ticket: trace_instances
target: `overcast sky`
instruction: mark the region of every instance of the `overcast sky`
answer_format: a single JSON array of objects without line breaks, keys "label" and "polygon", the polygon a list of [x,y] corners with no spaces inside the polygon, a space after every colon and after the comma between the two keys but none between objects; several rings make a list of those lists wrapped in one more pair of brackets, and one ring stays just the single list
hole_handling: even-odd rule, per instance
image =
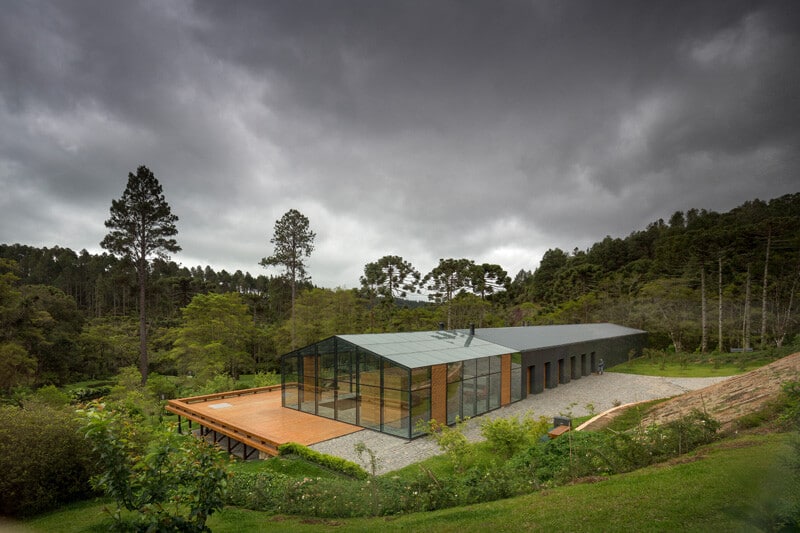
[{"label": "overcast sky", "polygon": [[404,256],[424,274],[448,256],[501,264],[512,276],[521,269],[534,270],[547,248],[583,249],[606,236],[623,237],[673,213],[695,207],[725,211],[755,197],[767,200],[800,189],[800,2],[678,1],[312,1],[22,0],[5,2],[0,13],[0,242],[100,251],[111,201],[122,196],[128,174],[144,163],[155,173],[178,220],[180,252],[172,257],[179,264],[269,274],[257,262],[272,252],[273,223],[292,207],[306,215],[318,238],[308,266],[314,284],[329,287],[356,287],[365,264],[388,254]]}]

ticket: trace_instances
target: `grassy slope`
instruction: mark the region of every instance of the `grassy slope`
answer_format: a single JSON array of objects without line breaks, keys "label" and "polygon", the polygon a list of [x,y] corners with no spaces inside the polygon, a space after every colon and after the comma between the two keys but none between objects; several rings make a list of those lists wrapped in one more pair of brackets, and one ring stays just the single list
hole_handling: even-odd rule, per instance
[{"label": "grassy slope", "polygon": [[[745,436],[703,448],[680,464],[658,466],[590,483],[562,487],[516,498],[441,511],[375,519],[323,520],[271,516],[263,513],[229,508],[211,518],[208,525],[216,532],[267,531],[315,531],[337,529],[344,531],[429,531],[461,533],[475,531],[539,531],[550,530],[573,531],[757,531],[752,522],[764,502],[783,491],[777,471],[780,467],[780,455],[787,452],[786,435]],[[86,502],[27,521],[25,525],[32,531],[65,532],[103,530],[103,504]]]}]

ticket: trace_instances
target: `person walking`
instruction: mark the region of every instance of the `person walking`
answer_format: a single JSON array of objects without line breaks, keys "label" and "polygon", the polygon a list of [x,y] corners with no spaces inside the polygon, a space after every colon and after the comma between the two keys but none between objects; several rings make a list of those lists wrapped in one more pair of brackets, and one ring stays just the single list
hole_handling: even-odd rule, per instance
[{"label": "person walking", "polygon": [[601,375],[604,373],[604,369],[605,365],[604,361],[602,358],[599,360],[598,367],[598,374]]}]

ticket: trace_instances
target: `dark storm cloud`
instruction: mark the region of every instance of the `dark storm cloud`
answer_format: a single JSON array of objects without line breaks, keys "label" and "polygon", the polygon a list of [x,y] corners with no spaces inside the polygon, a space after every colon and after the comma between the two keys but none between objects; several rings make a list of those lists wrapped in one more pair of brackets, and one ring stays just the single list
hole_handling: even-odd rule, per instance
[{"label": "dark storm cloud", "polygon": [[[354,285],[364,264],[388,253],[405,255],[425,271],[441,256],[497,261],[509,269],[533,268],[547,247],[583,247],[609,234],[622,236],[674,211],[696,207],[725,210],[754,197],[769,198],[797,190],[799,92],[800,10],[795,2],[559,2],[187,1],[165,2],[29,2],[7,5],[0,19],[0,183],[9,193],[0,203],[1,241],[97,248],[111,199],[121,194],[127,173],[144,162],[157,174],[180,221],[181,261],[257,272],[276,218],[293,206],[308,215],[319,237],[310,272],[325,286]],[[49,223],[65,233],[37,230]],[[36,213],[24,226],[13,223]]]}]

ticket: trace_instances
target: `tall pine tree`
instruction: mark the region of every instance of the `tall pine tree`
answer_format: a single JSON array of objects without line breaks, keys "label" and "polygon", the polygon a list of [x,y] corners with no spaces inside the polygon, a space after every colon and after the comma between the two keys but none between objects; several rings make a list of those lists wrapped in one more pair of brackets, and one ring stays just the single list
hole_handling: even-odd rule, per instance
[{"label": "tall pine tree", "polygon": [[112,254],[131,260],[137,272],[139,291],[139,314],[140,368],[143,384],[147,382],[148,370],[147,339],[146,289],[149,258],[156,257],[167,260],[169,252],[175,253],[181,249],[174,238],[178,231],[176,225],[178,217],[171,213],[171,208],[165,199],[161,185],[150,170],[145,166],[139,166],[136,173],[129,173],[127,186],[121,198],[113,201],[110,210],[111,217],[104,224],[110,231],[100,244]]},{"label": "tall pine tree", "polygon": [[297,284],[310,280],[306,270],[305,258],[309,256],[314,248],[313,244],[316,235],[310,228],[308,218],[295,209],[290,209],[275,224],[273,238],[269,241],[275,246],[273,255],[262,259],[260,263],[263,267],[276,266],[282,266],[284,270],[284,278],[288,280],[291,286],[292,326],[292,349],[296,348],[295,343],[294,317]]}]

